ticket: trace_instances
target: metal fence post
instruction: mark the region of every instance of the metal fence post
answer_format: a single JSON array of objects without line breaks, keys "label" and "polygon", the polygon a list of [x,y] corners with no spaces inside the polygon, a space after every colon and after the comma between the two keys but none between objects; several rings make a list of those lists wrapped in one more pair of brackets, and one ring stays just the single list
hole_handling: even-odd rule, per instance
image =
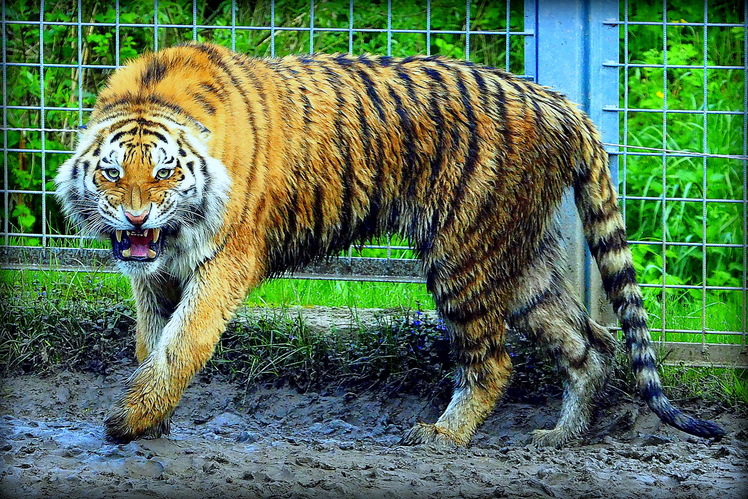
[{"label": "metal fence post", "polygon": [[[535,81],[562,92],[584,109],[599,128],[606,143],[618,144],[618,114],[605,110],[617,108],[618,102],[618,68],[605,63],[618,61],[619,39],[617,21],[619,3],[615,0],[528,0],[525,4],[525,27],[535,35],[525,38],[525,73],[534,77]],[[600,284],[600,279],[596,266],[592,260],[583,237],[581,226],[572,197],[569,192],[564,201],[561,214],[562,233],[567,250],[570,282],[594,318],[604,323],[610,323],[614,321]],[[613,179],[617,182],[617,164],[612,160]]]}]

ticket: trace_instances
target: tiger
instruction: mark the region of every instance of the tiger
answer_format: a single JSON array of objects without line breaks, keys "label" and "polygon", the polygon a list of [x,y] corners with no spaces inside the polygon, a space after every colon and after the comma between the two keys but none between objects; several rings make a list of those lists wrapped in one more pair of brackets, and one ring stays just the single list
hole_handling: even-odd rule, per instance
[{"label": "tiger", "polygon": [[73,153],[56,174],[57,195],[65,213],[82,231],[111,240],[112,258],[131,283],[136,309],[135,353],[139,363],[104,420],[106,439],[117,443],[169,434],[172,415],[191,379],[212,356],[221,335],[248,291],[266,280],[385,234],[399,234],[411,244],[441,319],[448,328],[455,366],[453,395],[442,415],[433,423],[418,422],[402,436],[401,445],[466,446],[506,389],[513,366],[504,341],[508,330],[518,330],[549,349],[566,382],[557,426],[531,432],[532,445],[558,447],[581,435],[589,426],[593,405],[608,376],[618,343],[613,333],[590,318],[565,279],[557,211],[566,189],[572,190],[587,242],[601,273],[603,287],[620,323],[639,394],[663,422],[695,436],[719,439],[726,431],[715,423],[696,419],[675,408],[664,394],[615,188],[600,135],[588,116],[562,94],[501,69],[430,55],[404,57],[340,54],[292,55],[280,58],[253,58],[214,44],[193,42],[144,54],[113,72],[101,92]]}]

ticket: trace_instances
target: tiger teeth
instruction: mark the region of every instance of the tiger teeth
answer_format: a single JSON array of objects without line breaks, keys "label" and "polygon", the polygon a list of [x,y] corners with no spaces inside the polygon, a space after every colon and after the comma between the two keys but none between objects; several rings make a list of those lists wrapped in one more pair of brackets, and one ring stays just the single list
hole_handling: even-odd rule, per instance
[{"label": "tiger teeth", "polygon": [[124,258],[128,258],[131,257],[131,249],[129,248],[122,251],[122,255]]},{"label": "tiger teeth", "polygon": [[117,242],[121,242],[122,240],[122,231],[120,230],[116,230],[115,233]]},{"label": "tiger teeth", "polygon": [[160,235],[160,233],[161,229],[155,228],[153,230],[153,234],[152,239],[154,243],[158,242]]},{"label": "tiger teeth", "polygon": [[149,248],[147,254],[148,258],[152,259],[156,257],[156,255],[157,255],[155,251]]}]

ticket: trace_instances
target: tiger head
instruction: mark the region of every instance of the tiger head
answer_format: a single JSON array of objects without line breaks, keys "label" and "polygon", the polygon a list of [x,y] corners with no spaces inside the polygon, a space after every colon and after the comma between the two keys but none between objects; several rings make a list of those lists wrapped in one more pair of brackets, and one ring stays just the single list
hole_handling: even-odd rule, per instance
[{"label": "tiger head", "polygon": [[57,194],[67,215],[80,224],[84,231],[111,239],[113,257],[118,261],[120,269],[129,274],[151,273],[161,268],[163,260],[192,253],[199,259],[200,248],[204,248],[220,226],[230,179],[222,163],[208,155],[207,142],[210,132],[197,122],[178,123],[163,116],[136,115],[124,117],[118,114],[110,119],[100,120],[84,129],[74,155],[62,165],[56,178]]}]

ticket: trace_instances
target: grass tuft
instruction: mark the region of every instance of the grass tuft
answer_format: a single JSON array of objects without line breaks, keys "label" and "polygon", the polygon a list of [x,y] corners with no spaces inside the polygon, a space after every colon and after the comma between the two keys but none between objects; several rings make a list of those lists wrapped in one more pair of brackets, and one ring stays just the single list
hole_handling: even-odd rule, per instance
[{"label": "grass tuft", "polygon": [[[345,388],[379,389],[391,394],[402,392],[425,393],[446,398],[450,392],[453,363],[445,325],[431,313],[415,308],[385,309],[377,313],[373,322],[360,321],[347,329],[338,324],[313,327],[302,317],[301,308],[285,306],[272,308],[243,308],[229,325],[202,376],[222,375],[233,381],[245,383],[248,391],[260,382],[287,384],[301,390]],[[123,364],[134,365],[134,306],[127,283],[119,275],[52,272],[0,271],[0,363],[4,377],[21,373],[44,373],[54,369],[82,370],[105,374]],[[663,381],[674,400],[696,398],[729,406],[748,403],[748,384],[745,370],[680,367],[665,366],[663,370]],[[547,397],[560,397],[562,387],[557,371],[543,349],[522,334],[509,334],[508,346],[514,366],[513,379],[507,393],[507,399],[541,404]],[[633,393],[627,361],[620,361],[612,383],[629,393]]]}]

